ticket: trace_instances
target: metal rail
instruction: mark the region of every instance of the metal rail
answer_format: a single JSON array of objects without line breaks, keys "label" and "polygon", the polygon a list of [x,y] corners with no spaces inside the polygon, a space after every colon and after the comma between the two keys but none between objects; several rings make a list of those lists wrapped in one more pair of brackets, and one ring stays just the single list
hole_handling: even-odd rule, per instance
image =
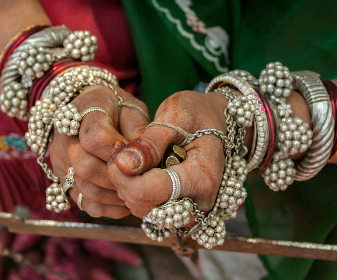
[{"label": "metal rail", "polygon": [[[148,238],[140,228],[119,226],[111,226],[88,223],[65,222],[61,222],[49,220],[43,220],[23,219],[16,215],[8,213],[0,212],[0,224],[4,225],[10,232],[49,236],[57,236],[71,238],[91,239],[113,241],[118,242],[162,246],[171,247],[184,255],[191,255],[195,250],[204,248],[191,239],[182,240],[174,236],[165,238],[163,242],[159,243]],[[310,243],[262,239],[258,238],[250,238],[226,235],[224,245],[214,247],[217,250],[250,253],[291,257],[307,258],[337,261],[337,245],[325,245]]]}]

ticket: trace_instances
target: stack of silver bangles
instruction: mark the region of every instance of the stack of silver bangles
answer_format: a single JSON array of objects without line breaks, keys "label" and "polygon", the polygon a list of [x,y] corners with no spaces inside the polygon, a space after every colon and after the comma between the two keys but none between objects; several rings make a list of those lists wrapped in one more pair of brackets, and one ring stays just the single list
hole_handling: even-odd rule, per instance
[{"label": "stack of silver bangles", "polygon": [[[227,135],[212,129],[198,131],[185,140],[182,145],[188,144],[195,139],[204,135],[213,134],[221,138],[223,142],[226,160],[225,172],[214,205],[206,218],[204,212],[198,210],[196,205],[190,198],[174,199],[180,195],[177,190],[180,183],[178,176],[173,170],[167,171],[170,175],[173,186],[173,191],[169,200],[162,205],[154,208],[143,219],[142,228],[150,239],[161,241],[173,232],[183,236],[188,234],[200,244],[209,249],[224,242],[225,232],[225,225],[223,220],[236,217],[236,210],[244,201],[247,194],[243,186],[248,171],[260,168],[266,155],[270,137],[268,122],[262,102],[254,88],[259,89],[266,100],[276,124],[274,151],[271,162],[262,174],[267,185],[274,191],[286,189],[295,180],[306,180],[317,174],[327,162],[331,152],[334,135],[334,123],[329,95],[320,80],[318,74],[307,71],[290,73],[288,69],[278,62],[267,64],[266,69],[262,71],[258,81],[246,71],[235,70],[217,77],[210,82],[206,92],[218,91],[224,94],[229,101],[228,106],[225,111],[227,126]],[[286,99],[290,94],[292,89],[299,91],[304,97],[308,105],[313,121],[313,133],[301,118],[290,118],[291,110],[290,105],[286,103]],[[247,149],[243,144],[245,133],[245,127],[252,126],[253,121],[257,122],[256,129],[256,146],[247,163],[243,157],[247,154]],[[288,156],[310,149],[309,153],[300,161],[295,164]],[[190,222],[190,215],[194,216],[197,225],[192,228],[183,227]],[[236,97],[231,86],[244,94]],[[237,135],[233,127],[238,126]]]},{"label": "stack of silver bangles", "polygon": [[27,96],[29,89],[32,85],[34,80],[43,76],[49,69],[51,65],[55,62],[69,58],[78,59],[86,62],[92,60],[97,49],[97,38],[88,31],[76,31],[72,32],[65,26],[57,26],[44,29],[30,36],[18,46],[10,56],[3,69],[1,75],[1,91],[0,96],[1,110],[6,113],[11,117],[16,117],[23,120],[28,120],[29,116],[28,107]]},{"label": "stack of silver bangles", "polygon": [[308,130],[309,124],[304,122],[299,118],[291,118],[290,115],[292,112],[290,105],[286,103],[286,99],[290,94],[293,88],[292,85],[293,78],[288,68],[284,66],[280,62],[270,63],[262,70],[258,81],[258,86],[260,91],[263,95],[271,110],[276,127],[275,132],[275,140],[274,151],[270,164],[262,173],[265,182],[272,191],[284,190],[293,183],[296,171],[294,162],[288,158],[291,155],[306,151],[312,142],[312,131]]},{"label": "stack of silver bangles", "polygon": [[[246,161],[243,157],[246,155],[247,149],[243,142],[247,127],[252,125],[254,116],[259,118],[261,127],[265,126],[266,120],[260,98],[250,84],[243,79],[230,74],[225,74],[219,76],[212,80],[205,92],[214,91],[219,83],[227,83],[227,85],[219,90],[229,101],[229,105],[224,112],[227,124],[227,135],[220,131],[213,129],[207,129],[198,131],[186,138],[181,145],[186,145],[195,139],[203,136],[212,134],[220,138],[223,142],[225,157],[225,168],[214,206],[207,215],[203,212],[197,209],[197,205],[189,198],[173,199],[180,196],[175,193],[179,179],[177,176],[170,176],[173,184],[173,192],[169,201],[160,206],[153,208],[150,213],[144,216],[142,227],[148,237],[154,240],[161,241],[173,232],[177,233],[182,236],[189,235],[201,245],[210,250],[214,246],[223,244],[226,232],[224,220],[236,217],[238,207],[244,203],[247,193],[243,185],[248,171]],[[229,87],[233,85],[244,93],[244,97],[236,97],[233,90]],[[190,221],[190,214],[194,217],[197,225],[192,228],[185,227]],[[260,132],[260,141],[267,142],[269,137],[262,137]],[[169,174],[176,173],[169,169]]]},{"label": "stack of silver bangles", "polygon": [[[334,122],[331,103],[328,93],[320,79],[320,76],[316,73],[308,71],[296,72],[289,72],[288,68],[284,66],[279,62],[267,64],[266,69],[262,71],[258,83],[259,88],[269,105],[274,117],[276,126],[275,136],[277,140],[275,144],[273,157],[271,163],[262,174],[267,185],[274,191],[284,190],[296,180],[307,180],[313,177],[324,167],[328,160],[331,152],[334,135]],[[299,118],[290,118],[292,111],[289,104],[286,104],[286,98],[293,89],[302,94],[308,106],[312,120],[313,131],[309,130],[309,124],[304,122]],[[298,153],[303,152],[309,150],[304,158],[296,163],[287,157]]]},{"label": "stack of silver bangles", "polygon": [[[334,136],[334,120],[332,114],[332,107],[328,92],[321,81],[319,74],[310,71],[290,72],[288,68],[284,66],[279,62],[276,62],[267,64],[266,69],[262,70],[258,81],[246,71],[240,70],[235,70],[228,73],[246,80],[262,93],[272,113],[276,128],[274,150],[270,164],[262,173],[266,184],[274,191],[284,190],[296,180],[300,181],[309,179],[316,175],[325,165],[328,161],[331,152]],[[291,106],[286,103],[286,99],[290,94],[293,89],[302,94],[308,106],[312,120],[313,131],[309,130],[309,124],[304,122],[299,117],[291,118],[290,115],[292,113]],[[307,155],[301,160],[295,163],[293,160],[289,159],[289,155],[294,155],[308,150]],[[266,151],[259,154],[260,163],[266,155]],[[259,167],[259,165],[255,165],[253,169]],[[269,130],[266,127],[264,131]]]}]

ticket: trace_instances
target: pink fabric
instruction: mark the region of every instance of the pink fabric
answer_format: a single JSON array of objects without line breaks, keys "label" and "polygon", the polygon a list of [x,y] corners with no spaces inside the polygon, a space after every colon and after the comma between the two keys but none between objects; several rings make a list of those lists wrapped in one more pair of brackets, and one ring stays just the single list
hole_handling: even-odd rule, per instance
[{"label": "pink fabric", "polygon": [[59,0],[55,1],[45,0],[41,0],[40,2],[54,25],[65,25],[73,31],[78,30],[88,30],[98,38],[98,48],[94,62],[97,65],[107,69],[116,75],[122,87],[130,93],[134,93],[136,89],[136,81],[140,79],[131,35],[120,0]]}]

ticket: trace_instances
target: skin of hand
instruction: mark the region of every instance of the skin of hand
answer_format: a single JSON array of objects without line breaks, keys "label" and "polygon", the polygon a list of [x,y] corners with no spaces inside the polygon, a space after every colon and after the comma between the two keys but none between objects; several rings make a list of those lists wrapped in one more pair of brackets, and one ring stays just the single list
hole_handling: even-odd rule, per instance
[{"label": "skin of hand", "polygon": [[3,50],[7,44],[15,35],[31,25],[41,24],[44,25],[51,25],[51,22],[42,7],[38,0],[14,0],[10,1],[4,0],[0,0],[0,18],[1,22],[0,43],[0,50]]},{"label": "skin of hand", "polygon": [[[87,114],[83,117],[80,127],[78,136],[68,136],[55,131],[52,140],[50,148],[50,156],[54,173],[62,180],[67,174],[67,170],[72,166],[75,171],[75,187],[69,189],[69,194],[73,200],[77,201],[79,193],[83,193],[82,207],[88,214],[94,217],[99,217],[103,216],[113,218],[121,218],[130,214],[130,210],[125,205],[124,201],[119,198],[117,194],[113,178],[111,181],[107,176],[107,163],[114,151],[120,147],[115,143],[127,143],[131,140],[139,136],[144,130],[149,122],[148,118],[137,109],[129,108],[124,106],[119,109],[116,96],[112,90],[103,86],[89,86],[77,97],[71,102],[81,112],[85,109],[92,107],[101,107],[109,114],[107,115],[99,111],[94,111]],[[141,101],[119,88],[115,87],[119,95],[123,98],[124,102],[135,104],[139,106],[147,113],[147,108]]]},{"label": "skin of hand", "polygon": [[[157,167],[168,145],[172,143],[181,143],[184,139],[180,134],[171,128],[159,125],[148,128],[141,136],[133,140],[124,147],[124,144],[120,144],[122,150],[116,152],[108,162],[108,176],[115,186],[118,194],[133,215],[141,218],[153,208],[167,201],[172,193],[172,183],[168,174]],[[177,172],[181,182],[181,197],[189,197],[196,203],[199,210],[208,211],[213,207],[224,170],[225,160],[221,139],[213,135],[207,135],[196,139],[183,148],[187,151],[187,159],[182,163],[169,168]],[[183,91],[175,94],[166,99],[158,108],[154,122],[166,122],[182,128],[189,133],[193,133],[198,130],[214,128],[227,134],[224,112],[228,102],[226,98],[219,93],[199,93],[188,91]],[[299,93],[293,91],[288,99],[294,108],[299,108],[290,116],[301,117],[305,122],[311,123],[310,115],[304,99]],[[250,151],[253,135],[253,128],[248,126],[244,143]],[[305,154],[291,157],[295,159],[301,157]]]},{"label": "skin of hand", "polygon": [[[157,125],[148,128],[141,136],[133,140],[120,152],[108,162],[108,176],[114,183],[119,196],[134,216],[141,217],[154,207],[168,200],[172,191],[172,183],[170,177],[164,170],[156,168],[169,144],[182,142],[184,138],[175,130],[161,125]],[[190,197],[197,203],[200,210],[208,211],[213,205],[222,176],[225,160],[221,139],[214,135],[202,136],[183,148],[187,151],[187,158],[183,163],[171,167],[178,175],[181,181],[181,197]],[[154,122],[166,122],[179,127],[190,133],[203,129],[214,128],[221,131],[226,132],[226,124],[223,111],[229,101],[220,93],[206,93],[202,94],[190,91],[183,91],[175,94],[166,99],[159,107],[154,118]]]}]

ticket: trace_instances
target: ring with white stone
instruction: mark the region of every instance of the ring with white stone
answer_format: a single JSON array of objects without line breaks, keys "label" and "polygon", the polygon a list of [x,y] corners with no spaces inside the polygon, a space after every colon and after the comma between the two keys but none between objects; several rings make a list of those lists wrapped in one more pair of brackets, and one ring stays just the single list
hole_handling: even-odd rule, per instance
[{"label": "ring with white stone", "polygon": [[81,193],[79,193],[77,201],[77,205],[80,210],[83,210],[82,206],[82,202],[83,196]]},{"label": "ring with white stone", "polygon": [[73,167],[70,167],[68,170],[68,175],[65,176],[65,182],[63,184],[63,190],[66,195],[67,195],[67,191],[72,187],[75,187],[75,181],[74,174],[75,176],[75,171]]},{"label": "ring with white stone", "polygon": [[169,203],[179,198],[181,190],[181,185],[179,177],[177,173],[171,169],[162,169],[167,172],[170,177],[172,182],[172,186],[173,188],[172,193],[169,199],[164,205]]}]

